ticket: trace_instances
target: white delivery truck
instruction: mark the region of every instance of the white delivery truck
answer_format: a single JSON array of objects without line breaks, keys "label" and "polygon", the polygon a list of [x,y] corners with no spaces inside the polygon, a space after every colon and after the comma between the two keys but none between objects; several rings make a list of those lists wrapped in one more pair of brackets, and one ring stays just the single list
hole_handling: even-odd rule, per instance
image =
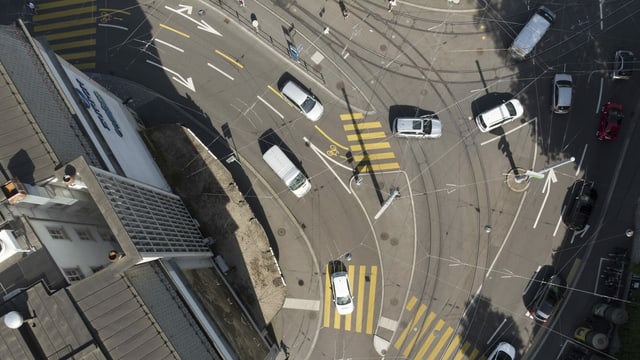
[{"label": "white delivery truck", "polygon": [[542,5],[530,19],[515,39],[509,49],[512,57],[518,60],[524,60],[538,43],[551,25],[555,20],[556,16],[553,12]]},{"label": "white delivery truck", "polygon": [[271,168],[284,182],[299,199],[309,192],[311,188],[311,183],[306,177],[293,163],[276,144],[264,153],[263,158],[265,161]]}]

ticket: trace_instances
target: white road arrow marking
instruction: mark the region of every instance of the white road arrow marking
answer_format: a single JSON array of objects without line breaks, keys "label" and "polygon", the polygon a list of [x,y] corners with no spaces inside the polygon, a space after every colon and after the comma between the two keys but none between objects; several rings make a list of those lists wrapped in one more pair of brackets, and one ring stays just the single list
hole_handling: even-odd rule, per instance
[{"label": "white road arrow marking", "polygon": [[551,183],[554,182],[553,183],[557,182],[557,178],[553,169],[549,169],[548,176],[546,176],[545,183],[543,187],[542,192],[545,196],[544,198],[536,219],[533,226],[534,230],[536,228],[542,212],[545,206],[547,200],[549,196],[550,192]]},{"label": "white road arrow marking", "polygon": [[222,37],[223,35],[205,22],[206,21],[202,20],[199,21],[192,18],[188,15],[183,13],[188,10],[182,5],[181,4],[182,8],[178,9],[174,9],[168,6],[165,6],[165,9],[172,11],[177,14],[193,22],[198,25],[197,29],[203,30],[208,32],[219,36]]},{"label": "white road arrow marking", "polygon": [[179,9],[176,11],[181,13],[185,12],[189,15],[193,14],[192,13],[193,7],[189,5],[185,5],[179,4]]},{"label": "white road arrow marking", "polygon": [[577,232],[574,232],[574,233],[571,240],[571,244],[573,244],[574,241],[576,236],[578,235],[582,238],[583,238],[585,234],[588,230],[591,227],[589,226],[591,225],[587,224],[584,229],[581,230]]},{"label": "white road arrow marking", "polygon": [[150,64],[160,68],[172,74],[173,75],[172,79],[178,82],[189,89],[194,92],[196,92],[192,78],[192,77],[185,78],[176,72],[170,69],[159,64],[153,62],[149,60],[145,61]]}]

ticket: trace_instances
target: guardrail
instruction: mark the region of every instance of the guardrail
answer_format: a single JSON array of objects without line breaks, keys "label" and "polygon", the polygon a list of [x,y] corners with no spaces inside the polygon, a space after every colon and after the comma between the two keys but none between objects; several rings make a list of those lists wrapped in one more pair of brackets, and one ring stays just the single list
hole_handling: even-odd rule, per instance
[{"label": "guardrail", "polygon": [[212,3],[217,5],[224,11],[234,17],[241,24],[246,26],[256,33],[256,35],[266,43],[270,45],[275,49],[293,60],[292,62],[296,64],[308,73],[312,75],[326,85],[323,73],[315,69],[303,59],[299,58],[294,59],[290,51],[289,44],[276,40],[271,35],[264,31],[260,27],[256,27],[252,24],[254,19],[248,18],[241,14],[233,7],[229,5],[223,0],[216,0],[218,1],[211,0]]}]

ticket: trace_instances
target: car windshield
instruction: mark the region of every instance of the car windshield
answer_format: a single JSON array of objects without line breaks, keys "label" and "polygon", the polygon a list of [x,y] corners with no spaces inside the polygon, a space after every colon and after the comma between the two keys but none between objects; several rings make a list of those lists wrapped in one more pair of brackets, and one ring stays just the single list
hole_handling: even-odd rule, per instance
[{"label": "car windshield", "polygon": [[337,297],[336,302],[337,305],[348,305],[351,301],[350,297],[346,296],[342,296],[344,297]]},{"label": "car windshield", "polygon": [[561,80],[557,82],[557,84],[559,88],[564,87],[571,87],[571,82],[567,80]]},{"label": "car windshield", "polygon": [[507,102],[505,105],[507,109],[507,110],[511,116],[515,116],[516,114],[516,110],[512,103],[511,102]]},{"label": "car windshield", "polygon": [[424,122],[424,130],[423,128],[424,133],[429,134],[432,132],[432,121],[429,119],[425,119]]},{"label": "car windshield", "polygon": [[289,185],[289,188],[293,191],[297,190],[299,188],[304,185],[306,181],[306,177],[301,173],[297,175]]},{"label": "car windshield", "polygon": [[485,123],[483,118],[481,114],[478,118],[479,118],[479,121],[482,127],[485,128],[487,127],[486,123]]},{"label": "car windshield", "polygon": [[619,109],[614,108],[610,108],[608,111],[608,121],[611,122],[617,122],[619,123],[623,116]]},{"label": "car windshield", "polygon": [[316,103],[316,101],[311,97],[307,96],[305,100],[301,105],[301,107],[305,113],[309,113],[314,107]]},{"label": "car windshield", "polygon": [[511,356],[508,354],[502,351],[499,351],[496,355],[495,360],[512,360]]}]

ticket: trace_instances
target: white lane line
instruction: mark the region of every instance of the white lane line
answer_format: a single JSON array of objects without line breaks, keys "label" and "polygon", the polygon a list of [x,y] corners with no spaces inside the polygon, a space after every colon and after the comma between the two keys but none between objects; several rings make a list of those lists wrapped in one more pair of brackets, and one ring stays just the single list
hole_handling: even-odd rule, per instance
[{"label": "white lane line", "polygon": [[180,52],[184,53],[184,50],[174,45],[157,38],[153,40],[157,41],[156,42],[160,43]]},{"label": "white lane line", "polygon": [[210,63],[207,63],[208,66],[216,70],[220,73],[225,76],[231,80],[234,80],[234,78],[223,71],[216,67]]},{"label": "white lane line", "polygon": [[126,27],[116,25],[108,24],[98,24],[99,27],[103,27],[114,28],[127,31],[130,30]]},{"label": "white lane line", "polygon": [[507,320],[506,318],[505,318],[498,328],[495,331],[486,343],[487,345],[490,344],[495,336],[500,330]]},{"label": "white lane line", "polygon": [[600,82],[600,86],[598,102],[596,107],[595,111],[596,115],[599,111],[602,99],[603,85],[603,79],[601,76]]},{"label": "white lane line", "polygon": [[500,139],[502,137],[500,136],[505,136],[527,125],[533,121],[537,120],[537,117],[535,117],[530,120],[505,133],[503,134],[505,135],[498,136],[486,141],[481,143],[480,145],[483,146],[487,144]]},{"label": "white lane line", "polygon": [[588,144],[585,144],[578,166],[576,171],[575,176],[579,176],[578,175],[581,169],[583,161],[585,157]]},{"label": "white lane line", "polygon": [[378,322],[378,326],[381,327],[388,329],[395,332],[395,329],[396,331],[398,325],[398,321],[382,316],[381,316]]},{"label": "white lane line", "polygon": [[600,18],[600,29],[603,30],[603,6],[604,0],[600,0],[599,2]]},{"label": "white lane line", "polygon": [[320,300],[295,299],[297,298],[285,298],[284,305],[283,303],[283,308],[292,309],[306,310],[315,311],[319,311],[320,307]]},{"label": "white lane line", "polygon": [[562,213],[561,216],[559,218],[553,234],[553,237],[555,237],[558,231],[560,225],[562,221]]},{"label": "white lane line", "polygon": [[280,113],[270,104],[261,97],[259,96],[256,97],[264,104],[268,107],[274,112],[282,119],[284,119],[284,116]]}]

